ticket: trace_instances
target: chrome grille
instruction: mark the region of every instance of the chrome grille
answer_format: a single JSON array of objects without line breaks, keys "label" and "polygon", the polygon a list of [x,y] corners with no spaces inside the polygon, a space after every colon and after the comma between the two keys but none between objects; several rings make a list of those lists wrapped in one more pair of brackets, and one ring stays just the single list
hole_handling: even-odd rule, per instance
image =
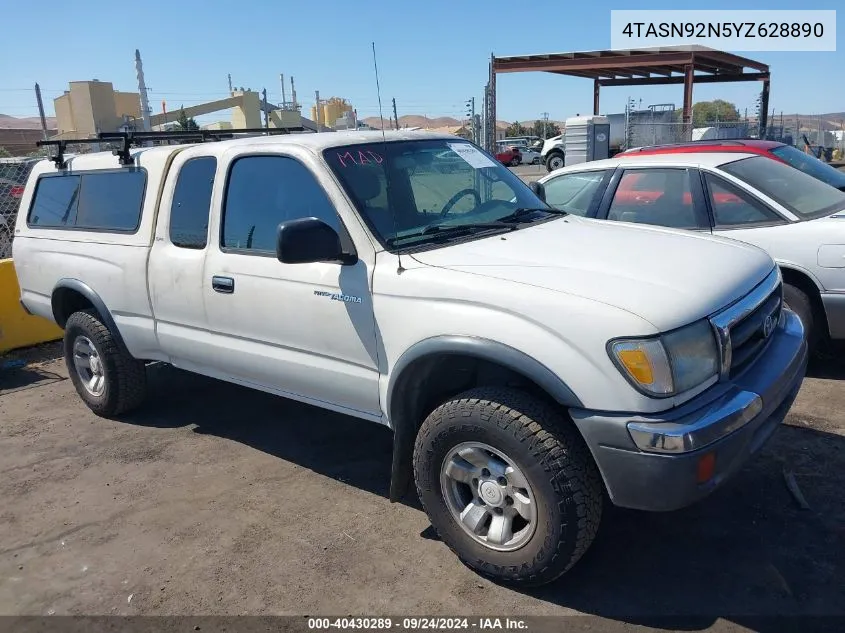
[{"label": "chrome grille", "polygon": [[747,295],[710,319],[717,336],[719,345],[721,366],[720,379],[724,380],[734,377],[755,360],[767,346],[774,328],[778,324],[783,305],[781,274],[776,267],[770,275]]},{"label": "chrome grille", "polygon": [[770,339],[771,329],[767,332],[765,324],[768,318],[771,324],[770,328],[774,327],[778,322],[782,305],[782,287],[780,283],[774,292],[751,314],[731,328],[732,359],[729,376],[733,377],[754,360],[763,350]]}]

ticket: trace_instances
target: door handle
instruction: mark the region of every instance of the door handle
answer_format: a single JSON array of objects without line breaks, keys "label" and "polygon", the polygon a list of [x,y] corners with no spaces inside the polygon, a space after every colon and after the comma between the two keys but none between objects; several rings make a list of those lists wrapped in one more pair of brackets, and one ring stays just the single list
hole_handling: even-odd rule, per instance
[{"label": "door handle", "polygon": [[234,279],[230,277],[220,276],[216,275],[212,277],[212,287],[216,292],[230,294],[234,292]]}]

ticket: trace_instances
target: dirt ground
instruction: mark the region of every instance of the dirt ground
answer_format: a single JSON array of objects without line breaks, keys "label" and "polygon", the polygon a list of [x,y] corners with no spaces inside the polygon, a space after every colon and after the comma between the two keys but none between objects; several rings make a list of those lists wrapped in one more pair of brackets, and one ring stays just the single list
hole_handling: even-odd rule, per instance
[{"label": "dirt ground", "polygon": [[[0,504],[0,615],[93,614],[429,614],[590,614],[625,623],[644,623],[663,615],[701,616],[697,629],[715,622],[716,613],[739,625],[752,615],[845,615],[845,361],[813,368],[786,423],[762,452],[729,485],[695,507],[666,515],[609,509],[593,549],[566,577],[540,590],[517,591],[490,583],[463,566],[435,537],[415,497],[394,505],[387,501],[391,436],[386,428],[159,365],[149,368],[151,393],[144,410],[121,422],[95,418],[76,396],[54,344],[0,361]],[[785,474],[792,473],[810,509],[803,509],[787,487]],[[16,357],[31,363],[15,367]]]}]

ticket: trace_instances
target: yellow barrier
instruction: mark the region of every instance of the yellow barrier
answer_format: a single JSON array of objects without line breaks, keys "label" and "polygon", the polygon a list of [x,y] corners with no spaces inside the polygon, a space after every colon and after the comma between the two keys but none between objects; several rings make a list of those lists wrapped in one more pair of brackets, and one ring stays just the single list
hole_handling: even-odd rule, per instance
[{"label": "yellow barrier", "polygon": [[19,348],[42,343],[59,339],[63,336],[63,332],[60,328],[50,321],[41,317],[27,314],[19,303],[20,291],[12,259],[0,260],[0,353]]}]

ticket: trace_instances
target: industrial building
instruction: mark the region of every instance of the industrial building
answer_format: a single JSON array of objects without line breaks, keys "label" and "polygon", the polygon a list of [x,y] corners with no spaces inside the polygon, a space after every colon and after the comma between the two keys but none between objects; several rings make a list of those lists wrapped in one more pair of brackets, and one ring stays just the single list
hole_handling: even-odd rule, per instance
[{"label": "industrial building", "polygon": [[279,107],[266,101],[266,89],[263,100],[257,91],[233,88],[229,75],[229,95],[222,99],[181,108],[175,112],[168,112],[163,101],[161,114],[152,114],[148,102],[140,51],[135,50],[135,64],[139,82],[139,92],[117,92],[110,81],[70,81],[68,90],[54,100],[58,131],[54,138],[93,138],[102,133],[136,130],[162,130],[170,128],[183,112],[188,119],[230,109],[231,122],[218,122],[207,127],[222,129],[284,128],[294,131],[330,131],[335,121],[348,119],[352,113],[354,127],[354,110],[345,100],[337,97],[321,102],[317,93],[317,108],[312,108],[312,120],[302,117],[296,99],[293,78],[291,80],[292,102],[288,103],[284,96],[284,79],[280,74],[284,102]]},{"label": "industrial building", "polygon": [[[140,92],[116,92],[111,82],[95,80],[70,82],[69,89],[54,100],[58,132],[57,138],[80,138],[93,137],[102,132],[112,132],[127,129],[142,129]],[[182,108],[174,112],[163,111],[149,117],[150,129],[162,129],[175,122],[181,111],[190,118],[225,110],[231,110],[231,123],[223,122],[214,125],[218,129],[263,127],[262,111],[267,111],[267,127],[306,128],[316,132],[316,124],[302,117],[298,111],[277,109],[270,104],[264,104],[257,92],[241,89],[232,91],[227,98]]]},{"label": "industrial building", "polygon": [[[330,127],[334,127],[338,121],[343,120],[344,128],[349,127],[354,127],[355,115],[354,107],[344,99],[339,97],[332,97],[325,100],[321,100],[311,107],[311,119],[317,123]],[[349,120],[353,122],[349,126]]]},{"label": "industrial building", "polygon": [[93,137],[99,132],[117,131],[128,122],[141,118],[139,93],[115,91],[112,82],[95,80],[89,81],[73,81],[69,83],[69,88],[60,96],[54,99],[54,105],[58,131],[57,138],[84,137]]}]

